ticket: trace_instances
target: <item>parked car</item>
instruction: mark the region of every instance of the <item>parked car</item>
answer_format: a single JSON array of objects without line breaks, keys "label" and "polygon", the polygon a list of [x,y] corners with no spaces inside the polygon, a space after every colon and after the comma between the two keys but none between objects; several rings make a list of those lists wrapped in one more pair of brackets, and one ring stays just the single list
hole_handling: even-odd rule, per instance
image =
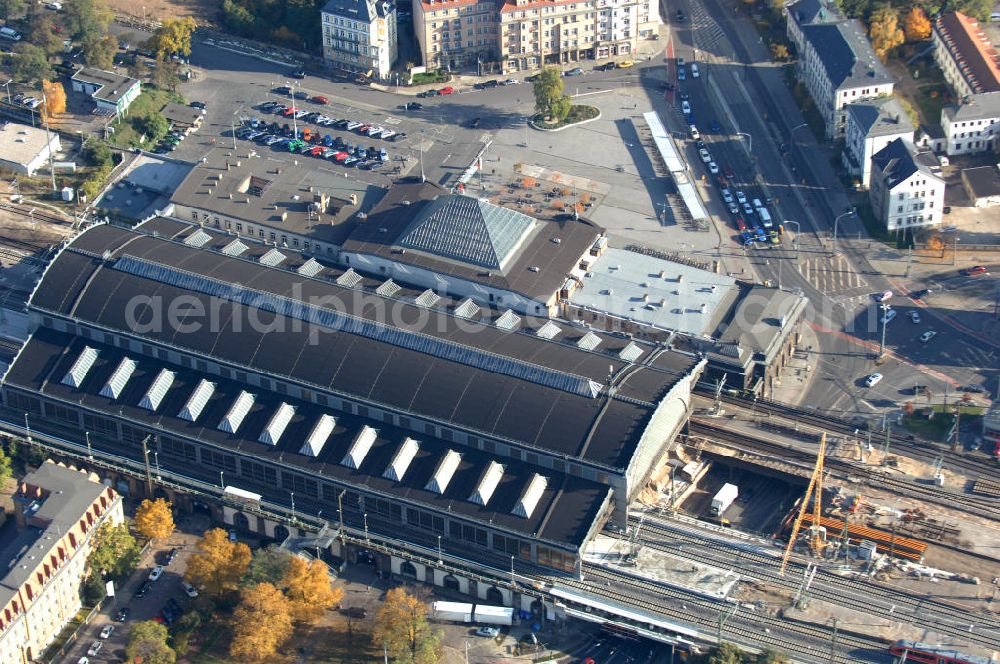
[{"label": "parked car", "polygon": [[108,624],[103,627],[100,633],[100,638],[105,639],[109,638],[114,631],[116,627],[112,624]]},{"label": "parked car", "polygon": [[189,103],[190,108],[191,107],[203,110],[207,110],[207,105],[203,102],[197,101],[193,101]]},{"label": "parked car", "polygon": [[617,64],[618,69],[630,68],[634,66],[634,61],[630,60],[625,60]]},{"label": "parked car", "polygon": [[681,108],[684,115],[690,115],[692,111],[689,101],[682,101]]},{"label": "parked car", "polygon": [[500,81],[499,85],[504,86],[515,85],[519,83],[520,82],[516,79],[511,78]]},{"label": "parked car", "polygon": [[321,95],[318,95],[311,97],[310,102],[322,105],[329,105],[329,99],[325,96]]},{"label": "parked car", "polygon": [[708,168],[711,174],[719,174],[719,168],[715,161],[708,161]]},{"label": "parked car", "polygon": [[403,105],[404,110],[411,110],[415,111],[422,110],[424,107],[422,103],[418,102],[409,102]]},{"label": "parked car", "polygon": [[168,566],[174,561],[179,553],[180,549],[176,547],[174,547],[167,553],[166,558],[165,565]]},{"label": "parked car", "polygon": [[982,265],[978,265],[968,268],[963,271],[963,274],[967,276],[977,276],[981,275],[988,274],[987,267]]},{"label": "parked car", "polygon": [[920,289],[909,294],[909,297],[914,300],[918,300],[929,294],[930,294],[934,291],[927,289]]},{"label": "parked car", "polygon": [[164,571],[164,566],[158,565],[153,567],[149,574],[148,579],[154,582],[158,580]]},{"label": "parked car", "polygon": [[145,580],[136,591],[135,597],[140,598],[144,597],[147,594],[151,587],[151,581]]},{"label": "parked car", "polygon": [[95,640],[90,647],[87,652],[88,655],[92,657],[97,656],[103,647],[103,641]]},{"label": "parked car", "polygon": [[929,330],[920,335],[919,339],[922,343],[926,343],[933,339],[937,334],[937,332],[933,330]]},{"label": "parked car", "polygon": [[498,637],[500,633],[499,629],[495,627],[485,626],[481,626],[476,629],[475,634],[479,636],[494,638]]},{"label": "parked car", "polygon": [[450,95],[455,93],[455,88],[451,86],[446,86],[437,91],[442,95]]},{"label": "parked car", "polygon": [[710,163],[713,159],[707,149],[703,148],[699,150],[699,155],[702,161],[706,164]]},{"label": "parked car", "polygon": [[115,619],[118,622],[124,622],[127,620],[129,613],[129,607],[122,607],[117,613]]},{"label": "parked car", "polygon": [[580,67],[576,67],[566,71],[563,75],[566,77],[578,76],[584,74],[584,70]]},{"label": "parked car", "polygon": [[896,317],[897,313],[895,309],[890,309],[884,313],[880,319],[880,323],[885,325],[889,323]]},{"label": "parked car", "polygon": [[288,75],[289,77],[297,79],[304,79],[306,75],[305,70],[300,69],[289,72]]},{"label": "parked car", "polygon": [[912,309],[909,313],[909,317],[914,324],[919,324],[921,321],[921,317],[918,311]]},{"label": "parked car", "polygon": [[879,383],[882,380],[883,376],[881,373],[876,372],[869,375],[865,380],[865,385],[868,387],[872,387]]}]

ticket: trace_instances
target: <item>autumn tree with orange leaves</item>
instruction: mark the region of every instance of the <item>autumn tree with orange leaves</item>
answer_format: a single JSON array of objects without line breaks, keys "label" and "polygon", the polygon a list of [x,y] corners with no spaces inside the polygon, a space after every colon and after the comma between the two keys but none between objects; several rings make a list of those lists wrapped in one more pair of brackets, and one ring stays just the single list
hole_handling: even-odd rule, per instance
[{"label": "autumn tree with orange leaves", "polygon": [[905,15],[904,25],[904,29],[906,40],[910,42],[924,41],[930,37],[932,28],[931,23],[925,11],[919,7],[915,6]]},{"label": "autumn tree with orange leaves", "polygon": [[67,102],[66,94],[62,84],[59,82],[51,82],[43,79],[42,84],[42,89],[45,99],[45,113],[50,119],[59,114],[65,113]]},{"label": "autumn tree with orange leaves", "polygon": [[229,655],[240,661],[257,662],[274,656],[292,634],[292,604],[279,589],[273,585],[265,582],[242,590],[240,602],[233,614],[233,632]]},{"label": "autumn tree with orange leaves", "polygon": [[297,622],[313,623],[323,616],[325,611],[338,605],[343,600],[343,588],[334,587],[326,565],[320,559],[309,562],[298,556],[292,556],[283,579],[285,595],[289,601],[293,619]]},{"label": "autumn tree with orange leaves", "polygon": [[189,560],[185,574],[186,580],[210,596],[218,597],[229,591],[236,590],[240,580],[246,572],[251,558],[250,548],[243,543],[229,541],[227,533],[223,529],[216,528],[206,532],[196,545],[198,550]]}]

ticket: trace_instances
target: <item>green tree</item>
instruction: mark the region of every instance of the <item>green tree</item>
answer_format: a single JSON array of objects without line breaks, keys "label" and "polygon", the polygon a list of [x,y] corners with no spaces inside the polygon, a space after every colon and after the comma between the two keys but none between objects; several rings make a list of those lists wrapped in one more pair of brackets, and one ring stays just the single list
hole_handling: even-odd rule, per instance
[{"label": "green tree", "polygon": [[70,31],[72,38],[82,43],[100,38],[108,34],[108,29],[113,17],[113,13],[108,7],[105,0],[73,0],[66,4],[64,15],[66,26]]},{"label": "green tree", "polygon": [[427,619],[428,608],[425,602],[410,594],[401,586],[388,591],[385,599],[377,614],[372,638],[376,648],[384,647],[394,664],[436,664],[440,657],[440,633],[433,630]]},{"label": "green tree", "polygon": [[141,80],[144,80],[149,72],[149,69],[144,60],[140,57],[136,56],[127,66],[127,72],[130,77]]},{"label": "green tree", "polygon": [[890,6],[883,6],[872,12],[869,24],[869,33],[873,49],[880,59],[885,61],[893,50],[904,43],[905,39],[904,31],[899,27],[899,12]]},{"label": "green tree", "polygon": [[769,648],[766,648],[758,654],[754,660],[756,664],[789,664],[790,660],[788,656],[785,653],[773,650]]},{"label": "green tree", "polygon": [[552,102],[551,111],[551,116],[561,122],[566,119],[572,108],[572,101],[568,96],[564,96]]},{"label": "green tree", "polygon": [[26,0],[0,0],[0,13],[4,14],[3,15],[6,22],[13,16],[21,15],[25,10],[27,6]]},{"label": "green tree", "polygon": [[53,72],[44,49],[33,44],[22,42],[15,48],[18,54],[13,70],[13,74],[16,79],[29,83],[53,78]]},{"label": "green tree", "polygon": [[872,9],[873,5],[873,0],[837,0],[837,4],[844,14],[851,18],[864,19]]},{"label": "green tree", "polygon": [[563,98],[564,84],[558,69],[554,67],[545,67],[534,82],[533,89],[535,100],[535,107],[538,112],[543,114],[545,118],[553,118],[553,105]]},{"label": "green tree", "polygon": [[100,176],[96,175],[83,181],[79,188],[79,194],[87,200],[85,201],[93,201],[101,191],[106,173]]},{"label": "green tree", "polygon": [[102,576],[109,575],[120,577],[128,574],[135,568],[139,558],[139,547],[136,541],[125,524],[114,525],[110,521],[106,521],[98,528],[92,550],[87,560],[87,564],[92,573]]},{"label": "green tree", "polygon": [[745,656],[742,650],[733,644],[727,643],[722,643],[710,652],[708,660],[709,664],[742,664]]},{"label": "green tree", "polygon": [[136,119],[136,128],[147,136],[147,140],[154,142],[159,141],[169,131],[169,123],[162,113],[158,112],[152,112],[147,115]]},{"label": "green tree", "polygon": [[993,5],[992,0],[956,0],[952,2],[945,2],[943,9],[948,10],[956,10],[978,19],[983,22],[988,21]]},{"label": "green tree", "polygon": [[152,83],[157,87],[164,90],[168,90],[172,92],[176,91],[179,80],[179,66],[177,62],[167,58],[161,58],[157,60],[154,70],[152,73]]},{"label": "green tree", "polygon": [[83,159],[90,165],[102,169],[110,170],[113,165],[113,154],[109,146],[103,140],[91,140],[83,150]]},{"label": "green tree", "polygon": [[109,70],[114,67],[114,58],[118,51],[118,43],[114,36],[108,35],[93,35],[82,40],[83,54],[84,60],[87,65],[100,69]]},{"label": "green tree", "polygon": [[172,55],[178,55],[189,56],[191,51],[191,37],[197,27],[193,18],[188,17],[181,19],[166,19],[153,35],[147,44],[156,55],[157,59],[165,59]]},{"label": "green tree", "polygon": [[167,627],[151,620],[138,623],[132,626],[129,637],[129,642],[126,648],[126,657],[128,662],[142,662],[142,664],[174,664],[176,660],[176,653],[167,645],[168,635]]},{"label": "green tree", "polygon": [[12,469],[11,460],[1,446],[0,449],[0,488],[4,488],[11,477],[13,473]]},{"label": "green tree", "polygon": [[254,551],[247,572],[242,581],[242,585],[250,586],[265,582],[277,586],[281,585],[289,566],[292,556],[288,550],[274,545]]},{"label": "green tree", "polygon": [[55,32],[55,28],[52,20],[48,14],[40,11],[35,11],[30,15],[26,32],[28,40],[34,45],[40,47],[49,57],[63,51],[63,38]]}]

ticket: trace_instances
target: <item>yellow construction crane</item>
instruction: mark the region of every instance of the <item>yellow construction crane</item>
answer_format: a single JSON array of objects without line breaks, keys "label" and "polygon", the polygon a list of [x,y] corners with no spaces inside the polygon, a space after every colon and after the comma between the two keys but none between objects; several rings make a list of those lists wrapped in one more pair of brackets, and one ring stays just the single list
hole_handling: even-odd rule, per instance
[{"label": "yellow construction crane", "polygon": [[783,557],[780,574],[784,575],[791,552],[799,532],[804,515],[812,496],[813,502],[813,508],[812,531],[810,540],[813,551],[817,556],[821,554],[823,547],[823,543],[820,534],[820,524],[822,500],[822,491],[826,436],[825,431],[821,436],[816,463],[806,491],[799,508],[798,514],[794,522]]}]

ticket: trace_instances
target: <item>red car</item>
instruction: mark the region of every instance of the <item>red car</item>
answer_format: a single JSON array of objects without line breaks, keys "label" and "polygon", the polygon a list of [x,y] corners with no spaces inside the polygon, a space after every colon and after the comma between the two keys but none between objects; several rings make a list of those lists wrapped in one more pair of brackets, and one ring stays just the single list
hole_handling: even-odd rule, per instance
[{"label": "red car", "polygon": [[371,127],[371,125],[367,124],[363,124],[356,128],[356,132],[360,134],[366,134],[367,132]]},{"label": "red car", "polygon": [[736,218],[736,223],[738,230],[742,232],[743,231],[747,230],[746,224],[742,218]]},{"label": "red car", "polygon": [[282,114],[282,115],[286,117],[290,117],[296,113],[301,109],[293,106],[285,109]]},{"label": "red car", "polygon": [[451,86],[447,86],[439,90],[439,94],[444,95],[449,95],[454,93],[455,89]]},{"label": "red car", "polygon": [[735,174],[731,167],[727,166],[724,169],[724,173],[725,177],[731,180],[735,178]]},{"label": "red car", "polygon": [[964,271],[967,276],[976,276],[984,274],[987,274],[987,270],[986,266],[979,265],[968,268]]},{"label": "red car", "polygon": [[322,146],[318,146],[312,148],[308,151],[309,155],[315,157],[321,156],[325,148]]},{"label": "red car", "polygon": [[345,160],[349,156],[347,152],[341,151],[334,154],[332,158],[337,162],[341,162]]},{"label": "red car", "polygon": [[318,104],[325,105],[329,104],[329,99],[324,96],[319,95],[311,98],[311,102]]}]

